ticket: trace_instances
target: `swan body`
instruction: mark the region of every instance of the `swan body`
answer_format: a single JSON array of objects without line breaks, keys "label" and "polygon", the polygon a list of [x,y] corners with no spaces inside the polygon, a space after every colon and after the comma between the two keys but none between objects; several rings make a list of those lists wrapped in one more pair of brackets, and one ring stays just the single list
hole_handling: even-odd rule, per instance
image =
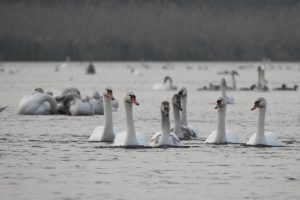
[{"label": "swan body", "polygon": [[265,116],[266,108],[267,104],[265,99],[261,97],[256,100],[254,106],[251,110],[255,110],[257,108],[259,109],[258,120],[257,132],[252,135],[247,143],[247,145],[257,145],[276,146],[282,146],[282,145],[281,141],[277,138],[276,134],[271,132],[265,132],[264,127],[265,120]]},{"label": "swan body", "polygon": [[103,94],[104,106],[104,126],[99,126],[95,128],[92,134],[89,139],[89,141],[109,142],[113,142],[116,134],[117,133],[116,129],[113,128],[113,120],[112,111],[111,102],[114,98],[113,97],[112,89],[110,88],[106,88],[106,90]]},{"label": "swan body", "polygon": [[75,98],[71,101],[69,109],[69,114],[73,116],[86,115],[94,115],[94,109],[92,104],[87,100],[83,100],[79,98]]},{"label": "swan body", "polygon": [[151,146],[176,146],[180,145],[180,141],[176,134],[170,132],[170,128],[169,109],[169,102],[165,101],[163,101],[161,107],[161,131],[155,133],[152,137],[150,143]]},{"label": "swan body", "polygon": [[186,140],[196,139],[198,134],[199,134],[199,131],[191,125],[188,124],[187,117],[187,91],[186,87],[181,87],[180,89],[179,87],[178,93],[181,97],[181,105],[182,109],[181,114],[181,127],[184,137],[185,141]]},{"label": "swan body", "polygon": [[217,104],[215,108],[216,109],[218,110],[217,129],[217,130],[210,133],[205,142],[206,143],[220,144],[233,143],[239,143],[239,139],[237,135],[233,132],[228,130],[226,130],[225,126],[226,106],[227,103],[225,98],[223,97],[219,97],[217,100]]},{"label": "swan body", "polygon": [[18,107],[18,114],[27,115],[44,115],[55,114],[57,110],[57,104],[55,100],[52,96],[37,91],[33,93],[34,94],[24,96],[20,101]]},{"label": "swan body", "polygon": [[177,86],[173,85],[173,82],[171,77],[170,76],[166,76],[164,79],[164,82],[162,83],[157,83],[153,85],[152,89],[155,90],[168,91],[177,90],[178,88]]},{"label": "swan body", "polygon": [[115,137],[113,145],[116,146],[126,146],[124,147],[133,146],[148,146],[148,142],[146,136],[142,133],[136,132],[134,127],[133,114],[133,104],[138,105],[140,104],[137,102],[135,94],[133,92],[129,92],[125,95],[124,102],[125,110],[126,114],[127,130],[119,133]]}]

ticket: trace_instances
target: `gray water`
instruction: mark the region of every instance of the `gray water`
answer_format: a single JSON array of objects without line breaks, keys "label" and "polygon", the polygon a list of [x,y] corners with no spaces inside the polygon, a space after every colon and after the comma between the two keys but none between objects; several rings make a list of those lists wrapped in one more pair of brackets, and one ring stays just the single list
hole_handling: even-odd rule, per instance
[{"label": "gray water", "polygon": [[[236,104],[227,106],[226,126],[239,134],[241,142],[245,143],[256,130],[257,112],[249,111],[256,97],[262,96],[267,99],[266,130],[276,132],[285,146],[268,148],[249,147],[242,145],[208,145],[203,143],[208,134],[216,128],[216,111],[213,104],[221,92],[202,92],[195,90],[211,82],[218,83],[224,76],[230,84],[230,75],[217,75],[215,72],[226,69],[239,69],[239,65],[247,67],[239,70],[240,76],[236,78],[238,87],[244,87],[256,83],[257,74],[256,69],[259,63],[171,63],[174,69],[166,70],[160,68],[166,63],[147,63],[151,69],[144,69],[140,63],[95,63],[97,75],[85,75],[85,63],[72,63],[66,68],[60,68],[60,72],[55,72],[55,66],[60,63],[3,63],[4,72],[0,73],[0,106],[9,105],[0,115],[0,199],[110,199],[223,199],[300,199],[300,133],[300,103],[299,92],[258,92],[232,91],[227,94],[235,98]],[[130,90],[135,92],[140,105],[134,108],[134,114],[136,130],[144,133],[150,138],[153,132],[158,131],[160,127],[160,115],[159,108],[161,101],[170,99],[174,92],[160,92],[151,90],[153,83],[162,82],[164,75],[171,75],[175,85],[188,87],[188,122],[200,130],[200,140],[183,143],[190,148],[169,148],[135,149],[109,148],[109,144],[87,142],[88,138],[96,126],[103,124],[103,116],[74,117],[61,115],[43,116],[29,116],[17,115],[17,105],[22,96],[31,93],[34,88],[41,87],[48,91],[58,91],[71,86],[79,88],[83,94],[90,95],[96,90],[102,91],[108,84],[114,88],[114,95],[120,102],[119,110],[114,114],[114,124],[120,129],[126,129],[124,109],[122,100],[125,93]],[[300,63],[272,63],[266,65],[266,76],[270,88],[280,86],[283,82],[289,85],[300,84]],[[130,73],[127,64],[142,72],[143,76],[135,76]]]}]

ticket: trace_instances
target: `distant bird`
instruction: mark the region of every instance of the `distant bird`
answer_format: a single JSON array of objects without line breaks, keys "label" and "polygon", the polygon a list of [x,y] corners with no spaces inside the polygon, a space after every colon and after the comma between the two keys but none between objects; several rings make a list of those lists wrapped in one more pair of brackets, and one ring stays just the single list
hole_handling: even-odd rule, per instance
[{"label": "distant bird", "polygon": [[280,87],[275,88],[272,90],[283,91],[296,91],[298,89],[298,85],[294,85],[294,87],[289,87],[285,84],[281,84],[283,85]]},{"label": "distant bird", "polygon": [[173,82],[171,77],[169,76],[165,76],[163,83],[157,83],[153,85],[152,89],[155,90],[169,91],[173,90],[177,90],[178,88],[177,86],[173,85]]},{"label": "distant bird", "polygon": [[87,68],[86,73],[89,74],[95,74],[96,72],[95,68],[92,62],[90,62]]}]

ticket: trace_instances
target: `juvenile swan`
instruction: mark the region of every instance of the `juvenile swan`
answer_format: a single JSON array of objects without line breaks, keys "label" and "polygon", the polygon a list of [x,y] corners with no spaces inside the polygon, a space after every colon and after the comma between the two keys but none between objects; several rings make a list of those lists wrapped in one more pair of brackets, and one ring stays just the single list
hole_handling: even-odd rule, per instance
[{"label": "juvenile swan", "polygon": [[150,143],[151,146],[162,146],[166,145],[171,146],[176,146],[180,145],[180,141],[176,134],[170,132],[170,126],[169,111],[170,109],[169,102],[165,101],[164,100],[161,104],[160,110],[161,112],[161,131],[155,133],[152,137]]},{"label": "juvenile swan", "polygon": [[216,109],[218,110],[217,129],[217,130],[210,133],[205,142],[206,143],[220,144],[233,143],[238,143],[239,141],[238,136],[234,133],[230,131],[226,130],[225,126],[226,106],[227,103],[225,98],[223,97],[219,97],[217,100],[217,104],[215,108]]},{"label": "juvenile swan", "polygon": [[255,110],[257,107],[259,111],[258,117],[258,121],[257,132],[252,135],[247,143],[247,145],[258,145],[277,146],[282,146],[282,145],[281,141],[277,138],[276,134],[271,132],[265,132],[264,129],[265,115],[267,104],[266,100],[262,97],[259,97],[255,102],[253,108],[251,108],[251,110]]},{"label": "juvenile swan", "polygon": [[164,84],[158,83],[154,84],[152,89],[155,90],[159,90],[168,91],[177,90],[178,87],[174,85],[173,84],[172,78],[169,76],[165,76],[163,83]]},{"label": "juvenile swan", "polygon": [[113,127],[113,119],[112,112],[111,101],[114,100],[112,88],[109,87],[108,86],[103,94],[104,110],[104,126],[99,126],[95,128],[92,134],[89,139],[89,141],[108,142],[113,142],[115,137],[116,132]]},{"label": "juvenile swan", "polygon": [[147,139],[145,135],[141,133],[135,132],[133,117],[133,104],[137,105],[138,106],[139,104],[136,99],[135,93],[131,92],[127,92],[124,98],[124,103],[126,115],[127,129],[127,130],[117,134],[114,140],[114,146],[126,146],[124,147],[133,146],[147,146],[148,144]]},{"label": "juvenile swan", "polygon": [[180,87],[178,91],[178,95],[182,96],[181,97],[181,105],[182,109],[181,114],[181,124],[182,130],[184,137],[183,139],[188,140],[195,139],[199,133],[197,129],[196,129],[191,125],[188,124],[187,117],[187,91],[186,87]]}]

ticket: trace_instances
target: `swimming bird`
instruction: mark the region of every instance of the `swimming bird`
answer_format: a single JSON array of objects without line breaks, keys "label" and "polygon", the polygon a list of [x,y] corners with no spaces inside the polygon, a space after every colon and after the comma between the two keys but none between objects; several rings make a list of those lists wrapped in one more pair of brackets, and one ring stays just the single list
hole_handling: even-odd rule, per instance
[{"label": "swimming bird", "polygon": [[115,137],[116,131],[113,127],[113,121],[112,110],[111,101],[114,100],[112,88],[111,87],[107,87],[105,90],[104,94],[103,92],[104,111],[104,126],[99,126],[95,128],[92,134],[89,138],[89,141],[110,142],[113,142]]},{"label": "swimming bird", "polygon": [[223,97],[219,97],[217,100],[217,104],[215,108],[215,109],[219,110],[218,111],[217,128],[218,129],[210,133],[205,142],[205,143],[222,144],[233,143],[237,143],[240,141],[239,140],[238,136],[234,133],[228,130],[226,130],[225,123],[226,109],[226,105],[227,103],[225,98]]},{"label": "swimming bird", "polygon": [[57,110],[57,104],[55,100],[51,95],[45,94],[43,93],[43,89],[39,88],[37,88],[33,93],[29,95],[25,95],[20,101],[18,107],[18,114],[27,115],[43,115],[56,114]]},{"label": "swimming bird", "polygon": [[169,113],[170,109],[169,102],[165,101],[164,100],[161,104],[160,110],[161,112],[161,131],[155,133],[152,137],[150,143],[151,146],[176,146],[180,145],[180,141],[176,134],[170,132],[170,124]]},{"label": "swimming bird", "polygon": [[281,84],[283,85],[280,87],[275,88],[272,90],[283,91],[296,91],[298,89],[298,85],[294,85],[294,87],[289,87],[285,84]]},{"label": "swimming bird", "polygon": [[260,97],[254,102],[254,106],[250,109],[252,110],[256,110],[257,107],[259,112],[258,117],[258,121],[257,132],[252,135],[247,143],[247,145],[257,145],[276,146],[282,146],[282,145],[281,141],[277,138],[276,134],[271,132],[265,132],[264,128],[265,122],[265,116],[267,104],[266,100],[262,97]]},{"label": "swimming bird", "polygon": [[146,136],[142,133],[136,132],[135,130],[133,118],[133,104],[138,106],[139,104],[136,99],[136,97],[135,93],[131,92],[127,92],[124,98],[124,103],[126,115],[127,129],[128,130],[118,133],[115,137],[113,146],[123,146],[127,147],[136,146],[148,146],[148,142]]},{"label": "swimming bird", "polygon": [[165,76],[164,80],[162,84],[161,83],[157,83],[153,85],[152,89],[155,90],[170,91],[179,89],[178,88],[178,87],[174,85],[173,84],[172,78],[169,76]]},{"label": "swimming bird", "polygon": [[229,73],[231,74],[232,83],[232,87],[227,86],[227,90],[236,90],[237,89],[235,76],[240,74],[235,70],[233,70]]},{"label": "swimming bird", "polygon": [[179,87],[178,93],[181,97],[181,105],[182,109],[181,114],[181,124],[182,130],[184,137],[183,139],[188,140],[195,139],[199,133],[197,129],[196,129],[191,125],[188,124],[187,117],[187,91],[186,87],[181,87],[180,89]]}]

